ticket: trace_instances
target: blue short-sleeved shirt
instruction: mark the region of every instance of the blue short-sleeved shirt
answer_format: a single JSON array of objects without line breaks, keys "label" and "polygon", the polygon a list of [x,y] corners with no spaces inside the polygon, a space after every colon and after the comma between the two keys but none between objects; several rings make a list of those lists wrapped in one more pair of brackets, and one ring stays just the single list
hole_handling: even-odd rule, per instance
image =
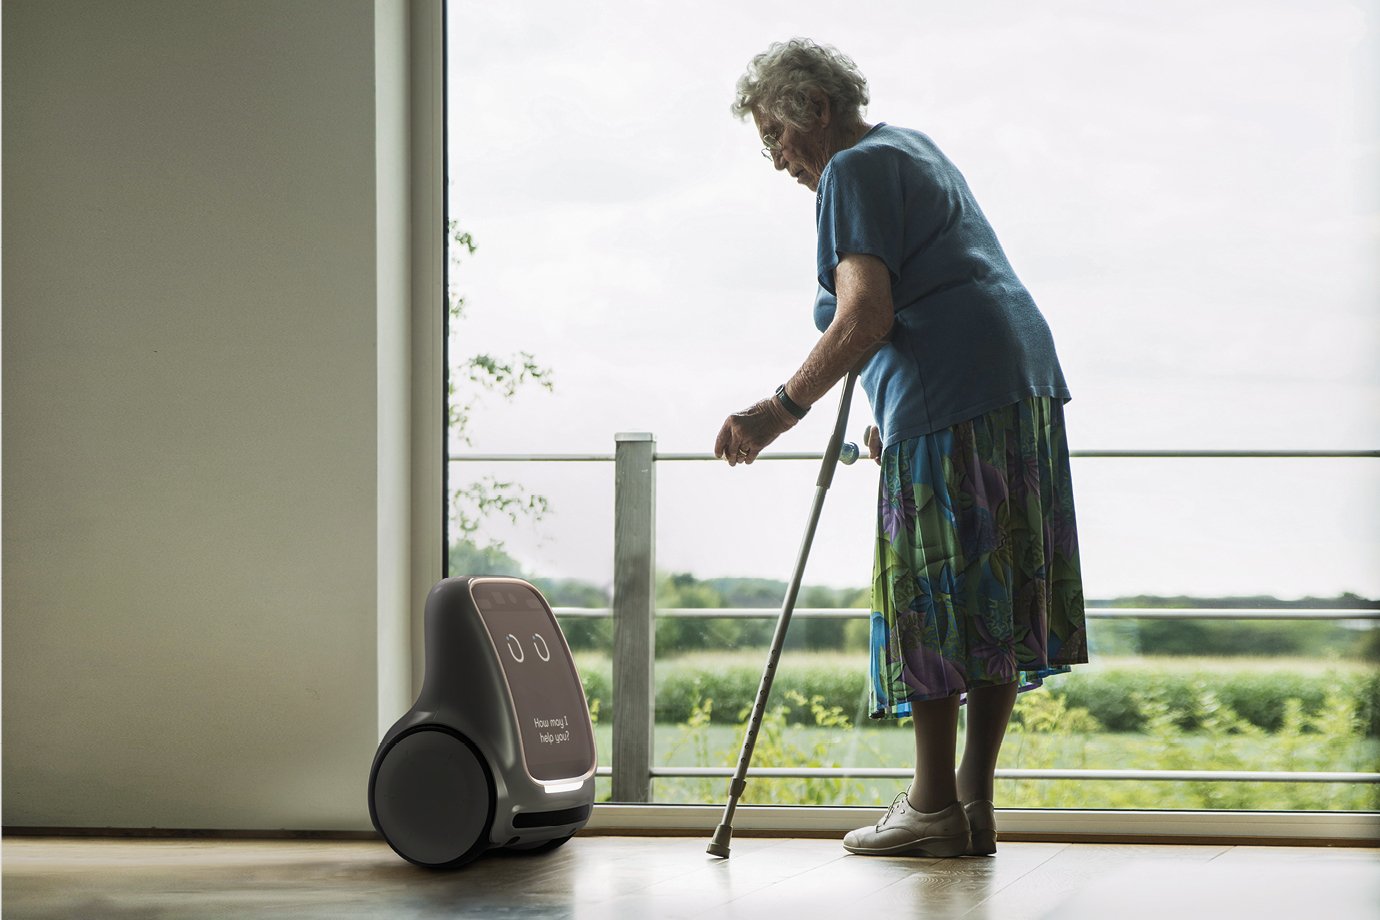
[{"label": "blue short-sleeved shirt", "polygon": [[884,124],[873,127],[857,144],[834,155],[819,178],[817,198],[819,294],[814,309],[815,324],[822,333],[832,321],[836,310],[834,270],[844,254],[857,253],[878,256],[889,269],[896,315],[890,340],[868,363],[860,375],[885,445],[937,431],[1032,395],[1070,399],[1046,321],[1013,270],[960,172],[925,134]]}]

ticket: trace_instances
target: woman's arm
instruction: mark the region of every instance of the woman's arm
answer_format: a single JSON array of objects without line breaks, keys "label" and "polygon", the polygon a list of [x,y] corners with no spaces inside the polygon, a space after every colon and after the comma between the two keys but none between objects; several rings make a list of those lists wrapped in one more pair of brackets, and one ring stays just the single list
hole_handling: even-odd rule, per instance
[{"label": "woman's arm", "polygon": [[[894,318],[889,272],[885,264],[874,255],[845,254],[834,272],[837,307],[834,319],[799,369],[785,384],[786,395],[794,402],[807,408],[823,396],[850,369],[861,364],[890,333]],[[715,455],[734,465],[740,462],[751,463],[764,448],[797,422],[773,395],[728,418],[721,428],[715,444]]]},{"label": "woman's arm", "polygon": [[799,405],[808,407],[823,397],[848,370],[857,366],[875,350],[890,334],[894,318],[889,271],[881,259],[870,255],[850,253],[844,256],[836,268],[834,277],[837,305],[835,317],[800,368],[786,383],[786,395]]}]

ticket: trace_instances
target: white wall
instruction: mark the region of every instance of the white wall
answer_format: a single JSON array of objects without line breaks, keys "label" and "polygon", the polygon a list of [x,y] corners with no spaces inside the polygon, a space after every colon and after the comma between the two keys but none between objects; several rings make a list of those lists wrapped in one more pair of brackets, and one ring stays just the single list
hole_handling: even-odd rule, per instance
[{"label": "white wall", "polygon": [[365,785],[379,732],[407,706],[409,611],[430,565],[411,570],[412,499],[408,137],[408,14],[405,0],[6,0],[3,7],[3,771],[3,822],[8,826],[368,829]]}]

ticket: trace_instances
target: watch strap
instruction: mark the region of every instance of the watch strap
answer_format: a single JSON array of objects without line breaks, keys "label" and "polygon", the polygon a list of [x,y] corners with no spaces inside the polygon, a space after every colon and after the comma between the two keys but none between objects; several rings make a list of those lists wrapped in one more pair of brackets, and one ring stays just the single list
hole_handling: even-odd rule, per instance
[{"label": "watch strap", "polygon": [[803,407],[793,401],[787,394],[785,390],[785,383],[776,388],[775,396],[782,405],[792,416],[798,420],[803,419],[809,410],[809,407]]}]

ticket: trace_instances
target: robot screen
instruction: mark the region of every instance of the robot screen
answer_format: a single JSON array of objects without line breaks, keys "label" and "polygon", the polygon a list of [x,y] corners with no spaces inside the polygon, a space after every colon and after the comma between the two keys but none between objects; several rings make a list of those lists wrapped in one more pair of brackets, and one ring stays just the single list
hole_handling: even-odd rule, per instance
[{"label": "robot screen", "polygon": [[475,605],[494,644],[516,710],[524,756],[529,774],[536,780],[551,781],[575,778],[585,775],[596,760],[582,685],[554,618],[542,597],[525,585],[501,582],[477,583],[472,589]]}]

